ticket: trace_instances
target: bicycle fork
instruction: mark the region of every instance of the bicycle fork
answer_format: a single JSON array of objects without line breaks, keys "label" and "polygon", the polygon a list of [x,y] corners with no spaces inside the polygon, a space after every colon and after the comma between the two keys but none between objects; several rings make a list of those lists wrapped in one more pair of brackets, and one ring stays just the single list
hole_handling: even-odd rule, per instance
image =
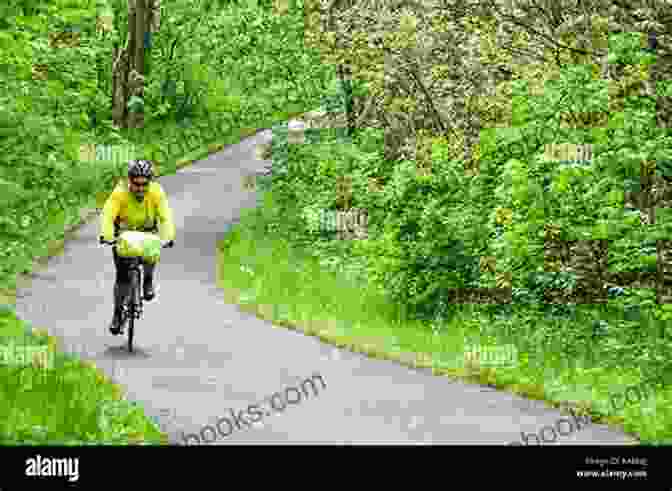
[{"label": "bicycle fork", "polygon": [[[133,277],[129,283],[130,284],[124,286],[123,291],[119,291],[122,289],[118,284],[117,287],[118,302],[121,318],[122,323],[129,319],[130,310],[129,305],[134,302],[134,318],[138,319],[141,317],[143,309],[140,293],[142,277],[139,271],[136,271],[130,274],[136,277],[137,281],[136,285],[133,285]],[[137,298],[132,298],[134,296]]]},{"label": "bicycle fork", "polygon": [[135,274],[136,280],[134,285],[132,280],[129,290],[129,301],[128,305],[132,304],[134,307],[134,319],[140,319],[143,310],[141,294],[142,286],[142,276],[138,270]]}]

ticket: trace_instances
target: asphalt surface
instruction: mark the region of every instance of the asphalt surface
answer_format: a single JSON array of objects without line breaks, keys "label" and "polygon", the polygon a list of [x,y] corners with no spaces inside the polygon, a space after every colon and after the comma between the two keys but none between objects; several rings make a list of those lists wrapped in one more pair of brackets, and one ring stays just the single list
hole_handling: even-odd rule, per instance
[{"label": "asphalt surface", "polygon": [[[157,298],[144,305],[144,315],[136,329],[136,354],[126,353],[126,338],[109,334],[108,327],[112,312],[112,290],[115,273],[111,249],[97,244],[98,217],[81,227],[75,239],[66,242],[64,253],[51,259],[26,288],[18,289],[16,310],[20,317],[60,338],[63,350],[89,360],[126,389],[128,398],[143,406],[175,444],[185,444],[183,434],[198,433],[207,425],[219,425],[221,433],[215,437],[207,428],[201,434],[216,444],[385,444],[485,444],[504,445],[521,440],[521,432],[539,434],[544,426],[556,427],[556,443],[550,428],[542,432],[550,444],[627,444],[636,441],[617,428],[583,421],[577,431],[576,420],[556,409],[509,394],[432,375],[428,370],[414,370],[392,362],[377,360],[332,347],[312,337],[271,325],[224,302],[223,292],[216,286],[216,244],[245,208],[255,207],[257,193],[243,189],[242,177],[271,163],[255,159],[254,146],[271,140],[271,130],[265,130],[160,180],[175,214],[177,233],[175,248],[164,249],[156,274]],[[261,401],[263,418],[249,426],[231,415]],[[277,392],[292,403],[282,410],[279,399],[274,399],[275,412],[267,398]],[[325,385],[315,378],[315,389],[301,382],[318,373]],[[241,427],[231,431],[224,417]]]}]

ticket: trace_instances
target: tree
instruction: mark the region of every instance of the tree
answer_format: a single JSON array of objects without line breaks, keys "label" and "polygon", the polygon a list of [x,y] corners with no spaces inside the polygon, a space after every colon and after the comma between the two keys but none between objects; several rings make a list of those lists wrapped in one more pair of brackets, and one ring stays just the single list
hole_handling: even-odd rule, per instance
[{"label": "tree", "polygon": [[[365,83],[368,89],[355,120],[359,123],[385,132],[385,160],[394,162],[394,168],[378,166],[375,177],[384,177],[384,201],[364,196],[373,207],[380,206],[386,230],[367,245],[373,265],[373,278],[390,291],[395,290],[404,301],[428,302],[451,278],[436,278],[438,267],[427,260],[448,255],[439,246],[447,245],[455,230],[469,238],[470,256],[476,257],[493,246],[498,253],[497,274],[485,283],[511,287],[513,275],[519,287],[531,268],[543,267],[543,254],[525,255],[530,237],[536,237],[535,247],[543,252],[544,241],[530,231],[533,226],[540,229],[542,208],[529,206],[525,200],[543,194],[542,180],[528,180],[528,163],[541,155],[547,145],[587,128],[605,127],[601,120],[609,112],[613,123],[636,114],[630,97],[641,96],[643,106],[649,107],[658,82],[670,78],[669,36],[672,5],[666,1],[551,0],[359,0],[344,8],[336,2],[306,1],[306,44],[319,50],[325,63],[350,65],[353,80]],[[635,128],[646,134],[647,121],[643,117],[606,132],[580,132],[598,140],[606,134],[615,154],[626,160],[631,140],[626,133]],[[655,66],[613,57],[616,51],[628,51],[626,58],[638,50],[631,42],[638,37],[643,50],[649,32],[657,32]],[[494,183],[498,203],[520,215],[510,234],[489,226]],[[595,88],[597,79],[607,80],[608,98],[602,89],[585,100],[582,90],[557,90],[568,80],[578,88]],[[595,187],[583,190],[585,199],[574,215],[583,217],[598,197]],[[515,127],[517,131],[497,133],[496,141],[480,142],[481,128]],[[664,97],[657,96],[659,129],[665,126],[672,112]],[[478,172],[481,161],[488,164],[483,176],[461,181],[454,165],[461,160],[469,177]],[[617,49],[613,34],[632,35],[624,49]],[[439,140],[438,159],[426,150],[427,144]],[[508,202],[514,175],[519,185],[515,200]],[[622,174],[613,175],[610,185],[620,189]],[[635,165],[614,165],[632,175]],[[467,281],[472,264],[461,269]],[[574,224],[573,217],[565,222],[565,233]],[[595,182],[576,177],[584,187]],[[320,17],[334,20],[325,28]],[[536,172],[547,171],[541,166],[532,166]],[[463,223],[474,223],[474,227],[461,228]],[[431,167],[425,176],[426,159]],[[460,205],[449,201],[464,198]],[[446,271],[456,272],[453,264]]]},{"label": "tree", "polygon": [[[144,104],[143,97],[145,81],[148,72],[146,64],[148,58],[146,54],[151,44],[151,33],[158,31],[160,23],[160,0],[128,0],[127,31],[125,46],[120,49],[118,44],[113,51],[112,88],[112,114],[115,125],[124,128],[133,128],[142,127],[144,123]],[[118,7],[124,2],[117,2]],[[117,15],[122,14],[118,10]]]},{"label": "tree", "polygon": [[[473,158],[481,127],[510,126],[510,83],[525,78],[534,90],[542,90],[546,80],[556,78],[561,68],[574,63],[591,63],[618,88],[612,110],[618,110],[623,95],[633,87],[621,68],[608,64],[608,45],[603,44],[610,32],[657,32],[658,63],[652,68],[650,80],[641,82],[651,94],[655,81],[670,77],[670,55],[664,42],[672,24],[671,5],[663,0],[643,1],[590,0],[582,3],[571,0],[468,0],[400,1],[360,0],[344,4],[335,0],[323,7],[315,0],[306,1],[306,42],[322,51],[325,63],[350,65],[353,79],[365,80],[369,88],[365,103],[355,100],[355,107],[364,108],[355,118],[359,124],[385,129],[386,157],[392,161],[397,157],[413,158],[420,129],[426,129],[435,135],[447,137],[456,157],[463,149],[465,163]],[[659,126],[669,124],[670,111],[669,98],[659,98]],[[590,118],[590,115],[567,115],[571,118]]]}]

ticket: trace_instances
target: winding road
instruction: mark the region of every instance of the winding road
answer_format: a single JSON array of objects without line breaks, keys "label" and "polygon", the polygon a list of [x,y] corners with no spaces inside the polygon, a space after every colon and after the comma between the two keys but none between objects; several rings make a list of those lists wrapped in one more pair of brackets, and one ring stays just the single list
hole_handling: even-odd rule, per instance
[{"label": "winding road", "polygon": [[[575,420],[556,409],[509,394],[432,375],[428,370],[414,370],[390,361],[377,360],[326,345],[318,339],[272,325],[224,302],[223,292],[216,286],[216,245],[244,208],[257,206],[255,192],[243,189],[243,177],[270,164],[255,158],[254,146],[270,141],[272,130],[265,130],[160,180],[176,216],[177,237],[174,249],[164,249],[156,275],[158,290],[156,299],[146,305],[136,332],[136,354],[125,352],[125,337],[113,337],[107,329],[112,310],[112,290],[115,272],[110,248],[97,245],[98,217],[80,228],[75,239],[66,242],[63,254],[51,258],[46,267],[35,274],[29,286],[17,290],[17,315],[61,339],[62,349],[94,363],[127,391],[127,398],[143,406],[148,415],[155,417],[173,444],[185,444],[185,434],[200,434],[201,443],[272,444],[507,444],[521,440],[521,432],[539,434],[544,426],[556,427],[557,444],[629,444],[637,441],[616,428],[583,422],[577,431]],[[253,424],[251,414],[232,416],[276,393],[293,403],[274,413],[265,401]],[[324,385],[315,377],[313,389],[304,380],[319,374]],[[545,430],[546,438],[552,439],[550,429]],[[273,402],[277,408],[282,403],[276,397]],[[222,433],[212,434],[217,425]],[[197,443],[190,436],[186,444]]]}]

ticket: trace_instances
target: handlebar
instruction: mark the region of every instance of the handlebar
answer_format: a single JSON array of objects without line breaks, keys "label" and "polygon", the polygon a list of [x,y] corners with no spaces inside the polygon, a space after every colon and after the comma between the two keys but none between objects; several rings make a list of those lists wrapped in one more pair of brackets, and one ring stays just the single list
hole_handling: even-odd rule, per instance
[{"label": "handlebar", "polygon": [[[118,241],[116,239],[112,241],[107,241],[105,240],[101,237],[99,237],[99,243],[102,245],[108,245],[112,246],[116,245]],[[172,241],[162,241],[161,248],[170,248],[174,247],[174,240],[170,240]]]}]

